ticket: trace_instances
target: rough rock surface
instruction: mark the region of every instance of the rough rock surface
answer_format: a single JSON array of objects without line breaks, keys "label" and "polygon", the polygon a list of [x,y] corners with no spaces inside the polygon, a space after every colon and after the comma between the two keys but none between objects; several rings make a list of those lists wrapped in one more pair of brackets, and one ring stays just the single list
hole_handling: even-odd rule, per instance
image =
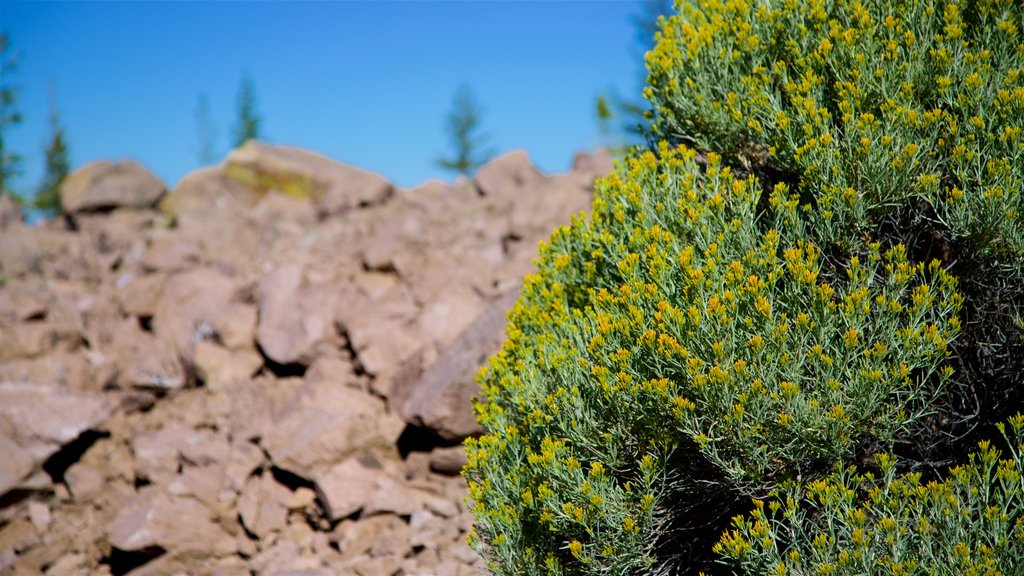
[{"label": "rough rock surface", "polygon": [[63,211],[70,214],[83,212],[121,208],[149,208],[156,204],[165,189],[164,183],[136,161],[125,160],[114,163],[102,161],[88,164],[70,174],[61,185],[60,198]]},{"label": "rough rock surface", "polygon": [[190,174],[154,208],[164,188],[121,164],[91,164],[65,185],[64,206],[71,217],[27,227],[9,205],[0,205],[0,545],[0,574],[61,576],[82,574],[469,575],[484,569],[464,541],[473,519],[465,506],[464,450],[454,442],[479,431],[471,414],[472,374],[501,341],[506,312],[542,238],[589,204],[593,178],[611,169],[606,155],[578,156],[570,173],[547,177],[532,167],[524,153],[512,153],[481,169],[476,181],[438,182],[398,191],[383,178],[306,151],[249,143],[218,166]]}]

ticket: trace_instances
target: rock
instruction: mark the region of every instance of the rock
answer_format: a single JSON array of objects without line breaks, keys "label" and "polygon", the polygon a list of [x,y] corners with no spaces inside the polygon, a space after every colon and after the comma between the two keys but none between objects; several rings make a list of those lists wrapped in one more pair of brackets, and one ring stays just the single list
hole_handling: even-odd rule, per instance
[{"label": "rock", "polygon": [[95,468],[84,463],[79,462],[73,465],[65,472],[64,478],[72,496],[79,501],[88,501],[92,499],[100,493],[104,487],[106,480],[103,474]]},{"label": "rock", "polygon": [[211,519],[210,511],[196,500],[169,496],[157,486],[146,486],[118,512],[105,529],[107,537],[113,547],[126,552],[141,552],[149,549],[160,548],[178,553],[189,553],[192,558],[199,561],[228,555],[235,550],[234,539],[224,532]]},{"label": "rock", "polygon": [[158,430],[137,435],[132,442],[134,457],[134,464],[135,476],[157,484],[163,483],[176,474],[181,466],[180,457],[180,450],[183,443],[183,438],[191,432],[188,427],[176,421],[172,421]]},{"label": "rock", "polygon": [[300,476],[308,478],[317,470],[328,469],[353,455],[375,450],[392,451],[401,431],[401,422],[385,414],[382,402],[366,394],[350,388],[323,383],[317,385],[306,383],[288,403],[261,442],[276,466]]},{"label": "rock", "polygon": [[490,354],[498,350],[504,338],[505,316],[518,297],[518,290],[511,290],[488,306],[473,323],[460,334],[451,345],[439,353],[437,360],[425,370],[419,378],[412,383],[397,382],[389,400],[405,421],[413,425],[430,429],[446,440],[457,441],[481,432],[472,410],[472,399],[480,390],[474,379],[475,375]]},{"label": "rock", "polygon": [[318,473],[314,479],[320,497],[324,503],[326,515],[331,521],[335,522],[359,512],[366,504],[377,485],[378,479],[383,477],[383,472],[375,461],[369,460],[371,466],[357,458],[349,458],[323,473]]},{"label": "rock", "polygon": [[420,333],[428,337],[436,346],[441,347],[448,345],[479,316],[486,306],[484,301],[471,287],[459,285],[448,291],[439,299],[425,306],[419,319]]},{"label": "rock", "polygon": [[30,520],[38,532],[45,533],[47,529],[52,521],[52,517],[50,509],[45,503],[37,501],[28,502],[28,510]]},{"label": "rock", "polygon": [[593,179],[603,177],[611,173],[614,169],[612,155],[605,149],[601,149],[591,153],[587,152],[579,152],[574,155],[572,163],[572,172],[582,174],[585,178]]},{"label": "rock", "polygon": [[353,559],[368,554],[375,544],[383,534],[396,530],[405,523],[401,518],[390,514],[383,514],[362,519],[357,522],[352,520],[344,520],[335,528],[333,536],[344,559]]},{"label": "rock", "polygon": [[218,339],[222,345],[231,350],[252,350],[256,340],[256,332],[258,321],[258,312],[256,306],[239,303],[233,303],[214,318],[212,323]]},{"label": "rock", "polygon": [[115,285],[115,291],[114,296],[123,311],[127,314],[138,317],[151,318],[154,314],[161,296],[163,287],[168,277],[164,274],[151,274],[139,275],[131,273],[125,273],[117,277]]},{"label": "rock", "polygon": [[16,324],[0,332],[0,362],[16,359],[23,359],[39,357],[45,353],[57,351],[72,352],[81,344],[81,334],[73,327],[56,322],[44,321]]},{"label": "rock", "polygon": [[34,320],[45,319],[50,303],[48,291],[43,283],[34,281],[16,280],[0,287],[0,323],[13,323]]},{"label": "rock", "polygon": [[188,363],[192,363],[192,350],[195,343],[214,335],[213,321],[231,306],[238,289],[235,281],[221,271],[211,268],[200,268],[172,275],[165,284],[154,314],[152,324],[154,333],[159,340],[179,357]]},{"label": "rock", "polygon": [[154,206],[165,190],[164,184],[155,176],[139,163],[131,160],[125,160],[114,163],[102,161],[90,163],[73,172],[62,182],[60,190],[61,205],[64,212],[70,214],[124,207],[135,208],[148,208]]},{"label": "rock", "polygon": [[460,445],[451,447],[437,448],[431,452],[429,461],[431,470],[444,474],[458,475],[467,462],[467,459],[464,447]]},{"label": "rock", "polygon": [[24,221],[24,216],[20,205],[10,194],[4,193],[0,193],[0,230],[11,228],[17,225],[21,225]]},{"label": "rock", "polygon": [[228,178],[223,165],[198,169],[188,174],[159,202],[159,209],[170,216],[178,218],[191,214],[230,213],[238,213],[255,206],[261,197],[257,192]]},{"label": "rock", "polygon": [[62,447],[77,438],[84,432],[99,426],[109,413],[109,406],[103,397],[72,393],[57,387],[39,384],[0,383],[0,495],[15,487],[48,458]]},{"label": "rock", "polygon": [[376,174],[334,162],[321,155],[299,149],[280,146],[271,146],[252,140],[229,155],[225,172],[229,179],[255,191],[261,195],[276,191],[292,198],[307,199],[315,203],[321,215],[335,215],[354,208],[379,204],[390,197],[394,188],[387,180]]},{"label": "rock", "polygon": [[286,265],[266,275],[260,282],[258,291],[259,303],[259,321],[257,337],[261,349],[266,356],[278,364],[307,364],[311,361],[316,344],[331,336],[334,328],[330,316],[323,312],[334,309],[333,296],[325,287],[309,286],[305,280],[302,267],[298,265]]},{"label": "rock", "polygon": [[26,518],[17,518],[0,528],[0,553],[11,552],[20,552],[36,542],[37,536],[36,530],[31,521]]},{"label": "rock", "polygon": [[155,236],[142,256],[140,263],[143,269],[148,272],[175,272],[194,267],[202,263],[203,255],[196,243],[177,234],[169,233]]},{"label": "rock", "polygon": [[106,354],[113,358],[116,369],[116,382],[123,388],[136,388],[160,392],[184,387],[186,381],[184,368],[173,348],[162,342],[149,333],[140,329],[134,320],[128,319],[122,321]]},{"label": "rock", "polygon": [[393,371],[424,346],[414,328],[401,321],[391,320],[376,324],[364,323],[346,326],[351,343],[356,352],[360,364],[365,371],[372,375],[378,376],[380,380],[387,380],[383,377],[389,370]]},{"label": "rock", "polygon": [[519,190],[536,186],[542,181],[543,177],[531,163],[525,151],[517,150],[498,157],[482,167],[476,172],[475,181],[476,185],[481,194],[485,196],[496,197],[510,196]]},{"label": "rock", "polygon": [[257,373],[263,365],[263,358],[252,349],[230,350],[210,341],[202,341],[196,344],[194,351],[194,362],[199,380],[203,382],[206,387],[212,389],[222,389],[235,382],[249,379]]},{"label": "rock", "polygon": [[265,472],[263,475],[250,477],[242,491],[238,505],[239,515],[243,524],[249,532],[261,539],[267,538],[271,533],[279,531],[285,528],[288,511],[288,503],[291,498],[291,492],[285,487],[277,483],[271,474]]}]

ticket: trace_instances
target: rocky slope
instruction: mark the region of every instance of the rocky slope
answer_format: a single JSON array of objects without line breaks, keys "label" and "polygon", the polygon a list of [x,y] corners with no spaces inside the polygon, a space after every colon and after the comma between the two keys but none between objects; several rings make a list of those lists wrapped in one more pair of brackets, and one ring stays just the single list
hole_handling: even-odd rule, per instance
[{"label": "rocky slope", "polygon": [[542,238],[589,205],[593,179],[610,170],[608,157],[579,155],[570,173],[544,177],[521,152],[503,156],[481,169],[475,179],[399,190],[381,177],[308,152],[250,142],[219,165],[192,173],[171,190],[136,162],[92,163],[70,176],[61,191],[65,217],[29,229],[14,205],[0,196],[0,574],[63,576],[97,574],[343,575],[474,574],[483,570],[464,540],[473,519],[464,506],[461,439],[478,432],[470,407],[473,373],[501,341],[505,314]]}]

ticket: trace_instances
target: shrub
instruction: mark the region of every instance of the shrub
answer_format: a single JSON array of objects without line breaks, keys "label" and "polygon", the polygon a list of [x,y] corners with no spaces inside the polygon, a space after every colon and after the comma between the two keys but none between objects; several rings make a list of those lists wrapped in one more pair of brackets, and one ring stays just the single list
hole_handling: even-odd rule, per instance
[{"label": "shrub", "polygon": [[999,460],[1002,454],[988,442],[982,442],[979,451],[971,455],[967,464],[953,468],[944,482],[923,482],[919,473],[897,476],[894,458],[882,454],[878,459],[882,477],[840,469],[832,475],[803,487],[792,483],[774,495],[767,505],[757,500],[750,520],[738,516],[734,530],[724,536],[715,549],[737,563],[746,574],[815,574],[830,575],[893,574],[992,575],[1021,573],[1024,556],[1024,481],[1021,454],[1024,449],[1024,417],[1019,414],[1009,420],[1010,431],[1001,423],[999,428],[1010,447],[1010,458]]},{"label": "shrub", "polygon": [[[1024,228],[1021,211],[1024,164],[1020,135],[1024,89],[1023,7],[1010,1],[823,2],[695,0],[663,23],[656,48],[647,56],[650,75],[645,95],[655,107],[654,132],[664,142],[628,159],[597,185],[592,213],[557,231],[545,246],[509,318],[508,341],[480,375],[483,396],[476,409],[487,435],[467,443],[470,496],[477,522],[470,540],[496,574],[606,574],[720,571],[713,549],[740,569],[760,574],[780,561],[770,551],[802,546],[815,526],[837,526],[851,508],[810,506],[825,491],[847,494],[880,470],[883,488],[924,485],[967,451],[978,434],[1019,406],[1024,359]],[[768,517],[761,507],[721,538],[732,517],[772,494],[800,502],[792,516],[773,517],[779,540],[762,540]],[[731,554],[729,546],[761,535],[762,555]],[[987,447],[977,458],[976,486],[989,486]],[[953,491],[958,471],[942,485]],[[846,472],[856,462],[866,473]]]},{"label": "shrub", "polygon": [[[917,428],[914,459],[936,467],[967,452],[979,437],[972,432],[1021,408],[1019,400],[1024,358],[1020,327],[1024,306],[1024,8],[1018,0],[812,1],[714,1],[680,2],[680,12],[663,25],[655,49],[648,54],[649,86],[644,90],[655,111],[655,136],[721,154],[731,164],[762,175],[769,189],[775,181],[787,182],[798,193],[810,236],[831,257],[862,251],[867,243],[905,244],[912,260],[940,259],[959,280],[967,301],[963,315],[964,337],[953,346],[956,374],[933,424]],[[952,448],[949,435],[964,437]]]},{"label": "shrub", "polygon": [[[756,213],[760,188],[755,178],[738,179],[712,155],[702,170],[692,150],[662,148],[660,161],[651,152],[629,160],[620,173],[599,183],[592,214],[557,232],[541,251],[538,274],[528,277],[519,302],[511,313],[507,342],[481,380],[488,401],[479,405],[480,422],[493,434],[469,443],[469,475],[478,526],[498,573],[529,573],[531,566],[616,574],[653,564],[652,538],[667,520],[659,512],[671,499],[686,498],[703,483],[745,495],[762,494],[789,478],[853,455],[855,450],[888,445],[907,423],[923,415],[942,378],[936,373],[958,328],[956,282],[935,262],[928,266],[909,263],[901,246],[883,253],[873,244],[864,260],[854,256],[841,267],[825,267],[816,245],[804,239],[796,205],[779,184],[771,197],[774,219]],[[702,476],[668,476],[668,458],[682,455],[708,469]]]}]

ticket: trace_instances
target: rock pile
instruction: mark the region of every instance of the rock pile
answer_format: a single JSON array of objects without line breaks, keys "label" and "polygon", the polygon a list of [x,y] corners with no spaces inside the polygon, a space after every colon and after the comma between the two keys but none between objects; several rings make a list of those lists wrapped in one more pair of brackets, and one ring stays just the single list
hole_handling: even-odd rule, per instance
[{"label": "rock pile", "polygon": [[0,196],[0,574],[62,576],[196,574],[319,575],[474,574],[482,568],[464,541],[472,520],[464,504],[461,439],[478,432],[470,407],[473,373],[501,341],[505,314],[542,238],[589,204],[593,179],[611,169],[604,155],[579,157],[570,173],[548,178],[532,167],[524,153],[507,154],[481,169],[474,181],[431,182],[414,189],[397,189],[381,177],[304,151],[250,142],[217,166],[194,172],[171,190],[136,162],[92,163],[73,174],[61,189],[65,218],[29,229],[17,208]]}]

